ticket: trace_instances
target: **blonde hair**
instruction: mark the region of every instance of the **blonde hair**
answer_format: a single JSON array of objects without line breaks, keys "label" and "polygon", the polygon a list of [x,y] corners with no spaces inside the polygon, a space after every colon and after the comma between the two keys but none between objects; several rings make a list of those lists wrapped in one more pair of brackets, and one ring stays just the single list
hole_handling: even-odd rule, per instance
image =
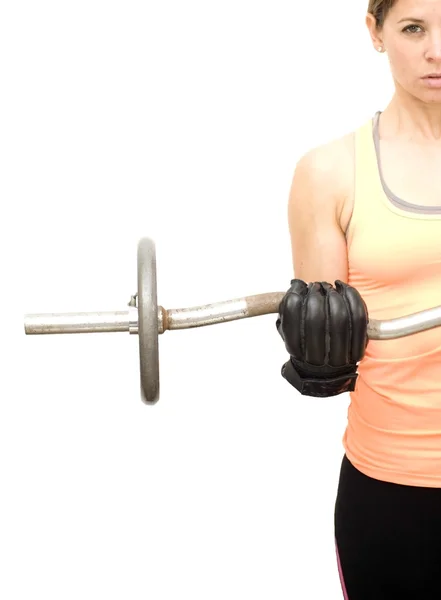
[{"label": "blonde hair", "polygon": [[382,29],[386,18],[389,12],[393,7],[396,4],[397,0],[369,0],[368,13],[370,13],[375,17],[376,21],[376,26],[378,30]]}]

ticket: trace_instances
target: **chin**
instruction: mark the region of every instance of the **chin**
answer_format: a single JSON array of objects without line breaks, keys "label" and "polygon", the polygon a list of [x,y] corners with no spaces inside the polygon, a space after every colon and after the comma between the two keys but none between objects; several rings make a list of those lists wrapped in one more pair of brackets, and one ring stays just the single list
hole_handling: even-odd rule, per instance
[{"label": "chin", "polygon": [[402,91],[407,95],[427,104],[441,104],[441,88],[429,88],[422,86],[420,81],[419,84],[412,86],[400,86]]},{"label": "chin", "polygon": [[437,104],[441,105],[441,89],[434,89],[430,90],[426,90],[424,94],[418,94],[418,96],[421,100],[427,104]]}]

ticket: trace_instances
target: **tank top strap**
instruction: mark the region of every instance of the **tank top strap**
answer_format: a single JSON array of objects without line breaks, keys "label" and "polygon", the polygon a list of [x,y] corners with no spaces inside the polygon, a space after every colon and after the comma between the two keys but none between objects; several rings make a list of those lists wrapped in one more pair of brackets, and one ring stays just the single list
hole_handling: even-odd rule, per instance
[{"label": "tank top strap", "polygon": [[381,214],[384,210],[382,199],[384,192],[382,186],[378,163],[378,156],[376,150],[375,133],[378,129],[379,111],[375,115],[354,131],[354,193],[352,214],[346,235],[348,243],[352,243],[352,237],[356,226],[369,222],[372,218],[376,218],[375,214],[380,210]]}]

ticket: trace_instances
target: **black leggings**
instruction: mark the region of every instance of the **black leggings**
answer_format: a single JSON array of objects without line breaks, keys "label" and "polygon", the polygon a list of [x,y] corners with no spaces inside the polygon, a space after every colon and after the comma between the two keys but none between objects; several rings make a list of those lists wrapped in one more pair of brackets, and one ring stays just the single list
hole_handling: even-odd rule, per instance
[{"label": "black leggings", "polygon": [[441,488],[427,488],[402,485],[377,480],[360,473],[344,455],[342,463],[335,508],[335,533],[337,557],[344,598],[351,600],[441,600]]}]

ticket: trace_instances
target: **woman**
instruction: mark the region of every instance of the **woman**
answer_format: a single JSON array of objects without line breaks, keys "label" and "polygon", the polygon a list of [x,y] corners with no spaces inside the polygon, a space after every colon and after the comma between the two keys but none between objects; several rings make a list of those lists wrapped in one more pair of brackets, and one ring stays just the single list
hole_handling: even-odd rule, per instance
[{"label": "woman", "polygon": [[441,305],[441,0],[370,0],[366,22],[375,50],[388,55],[396,90],[387,108],[350,134],[310,151],[297,163],[288,204],[295,277],[281,304],[277,326],[290,356],[281,373],[304,396],[331,396],[349,391],[348,422],[343,439],[344,453],[335,507],[335,533],[338,564],[344,597],[353,600],[409,599],[418,600],[441,599],[441,330],[437,328],[396,340],[367,340],[366,333],[368,318],[390,319]]}]

